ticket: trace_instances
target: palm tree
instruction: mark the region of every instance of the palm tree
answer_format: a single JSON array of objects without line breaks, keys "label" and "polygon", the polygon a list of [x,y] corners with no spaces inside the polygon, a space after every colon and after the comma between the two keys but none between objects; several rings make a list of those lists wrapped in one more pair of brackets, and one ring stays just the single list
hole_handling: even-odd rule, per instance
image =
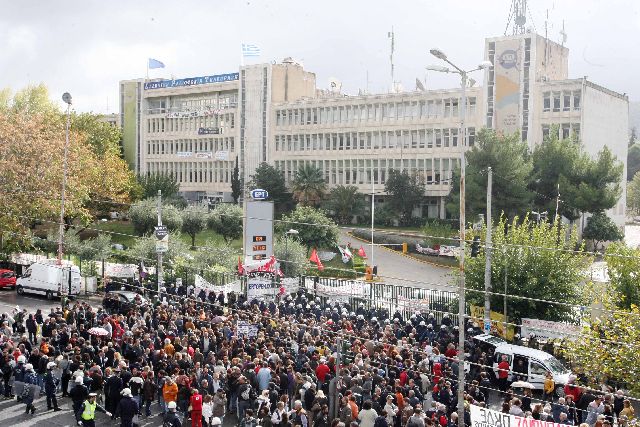
[{"label": "palm tree", "polygon": [[325,193],[326,189],[326,184],[321,170],[309,164],[303,164],[296,173],[292,183],[292,188],[295,199],[301,204],[305,206],[315,206],[320,200]]},{"label": "palm tree", "polygon": [[354,215],[361,214],[365,206],[365,201],[364,194],[358,192],[358,188],[352,185],[346,186],[342,185],[338,185],[330,191],[326,199],[325,205],[326,209],[332,212],[334,217],[339,223],[344,224],[350,223]]}]

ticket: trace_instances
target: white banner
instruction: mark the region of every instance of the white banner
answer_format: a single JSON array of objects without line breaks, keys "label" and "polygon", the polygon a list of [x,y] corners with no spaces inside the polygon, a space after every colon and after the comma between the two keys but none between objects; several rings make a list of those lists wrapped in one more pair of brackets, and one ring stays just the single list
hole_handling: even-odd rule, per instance
[{"label": "white banner", "polygon": [[361,281],[344,281],[338,286],[332,286],[323,284],[320,282],[314,287],[317,295],[339,300],[346,301],[351,297],[365,297],[365,283]]},{"label": "white banner", "polygon": [[251,324],[245,321],[240,321],[240,319],[237,323],[237,336],[245,336],[249,338],[253,338],[257,337],[258,329],[258,325]]},{"label": "white banner", "polygon": [[566,425],[557,423],[537,420],[530,418],[526,418],[508,414],[493,410],[484,408],[474,405],[470,405],[471,423],[471,427],[566,427]]},{"label": "white banner", "polygon": [[[105,269],[105,276],[109,277],[122,278],[134,278],[138,270],[138,266],[134,264],[122,264],[106,262],[104,263]],[[102,261],[95,261],[98,276],[102,276]]]},{"label": "white banner", "polygon": [[538,338],[547,339],[562,339],[566,338],[571,339],[575,339],[581,332],[581,328],[578,326],[564,323],[535,319],[521,318],[521,337],[528,337],[531,333],[535,334]]},{"label": "white banner", "polygon": [[37,262],[43,262],[47,260],[47,257],[43,255],[32,254],[26,253],[15,253],[11,255],[10,262],[21,265],[30,265]]},{"label": "white banner", "polygon": [[251,301],[255,299],[267,297],[274,297],[279,291],[279,285],[275,282],[275,278],[272,273],[264,272],[252,272],[248,273],[247,282],[247,300]]},{"label": "white banner", "polygon": [[[217,294],[221,291],[226,295],[231,292],[237,293],[241,293],[241,285],[240,281],[236,281],[222,285],[216,285],[212,284],[206,280],[202,277],[196,274],[194,277],[195,278],[194,283],[195,288],[201,289],[200,288],[211,291],[215,292]],[[196,291],[197,294],[200,291]]]},{"label": "white banner", "polygon": [[215,151],[215,160],[222,161],[227,161],[229,158],[229,152],[225,150]]}]

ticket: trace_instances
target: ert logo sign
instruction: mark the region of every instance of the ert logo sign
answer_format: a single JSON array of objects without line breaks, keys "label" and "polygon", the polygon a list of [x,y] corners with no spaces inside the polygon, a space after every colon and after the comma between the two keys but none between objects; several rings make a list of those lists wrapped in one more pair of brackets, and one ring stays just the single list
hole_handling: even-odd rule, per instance
[{"label": "ert logo sign", "polygon": [[251,191],[251,197],[255,200],[264,200],[268,198],[268,193],[266,190],[260,189],[255,189]]},{"label": "ert logo sign", "polygon": [[516,67],[517,63],[517,51],[509,49],[511,50],[505,50],[500,56],[498,60],[499,64],[504,68],[508,69]]}]

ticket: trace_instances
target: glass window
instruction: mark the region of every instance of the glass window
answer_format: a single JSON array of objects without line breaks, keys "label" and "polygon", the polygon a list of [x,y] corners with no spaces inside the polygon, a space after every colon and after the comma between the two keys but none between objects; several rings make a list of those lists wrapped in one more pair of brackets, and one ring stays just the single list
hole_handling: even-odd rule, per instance
[{"label": "glass window", "polygon": [[571,93],[564,92],[563,95],[563,111],[570,111],[571,105]]},{"label": "glass window", "polygon": [[576,111],[580,110],[581,106],[581,93],[578,91],[574,92],[573,93],[573,110]]},{"label": "glass window", "polygon": [[474,127],[472,127],[467,129],[467,136],[468,146],[470,147],[474,146],[475,142],[476,133]]},{"label": "glass window", "polygon": [[550,126],[548,125],[543,125],[542,127],[542,131],[543,139],[547,139],[549,138],[550,130]]},{"label": "glass window", "polygon": [[545,112],[549,112],[551,107],[551,97],[550,92],[545,92],[543,95],[543,111]]},{"label": "glass window", "polygon": [[561,96],[559,92],[554,92],[553,95],[553,112],[559,112],[561,107]]}]

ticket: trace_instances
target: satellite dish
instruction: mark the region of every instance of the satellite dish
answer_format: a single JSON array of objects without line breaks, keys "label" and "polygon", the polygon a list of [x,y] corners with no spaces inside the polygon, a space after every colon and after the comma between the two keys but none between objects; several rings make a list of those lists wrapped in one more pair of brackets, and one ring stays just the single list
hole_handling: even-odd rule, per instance
[{"label": "satellite dish", "polygon": [[62,95],[62,99],[66,104],[71,105],[72,103],[72,96],[67,92],[66,92]]},{"label": "satellite dish", "polygon": [[330,78],[329,79],[329,87],[331,92],[338,92],[338,94],[341,90],[342,83],[336,78],[332,77]]}]

